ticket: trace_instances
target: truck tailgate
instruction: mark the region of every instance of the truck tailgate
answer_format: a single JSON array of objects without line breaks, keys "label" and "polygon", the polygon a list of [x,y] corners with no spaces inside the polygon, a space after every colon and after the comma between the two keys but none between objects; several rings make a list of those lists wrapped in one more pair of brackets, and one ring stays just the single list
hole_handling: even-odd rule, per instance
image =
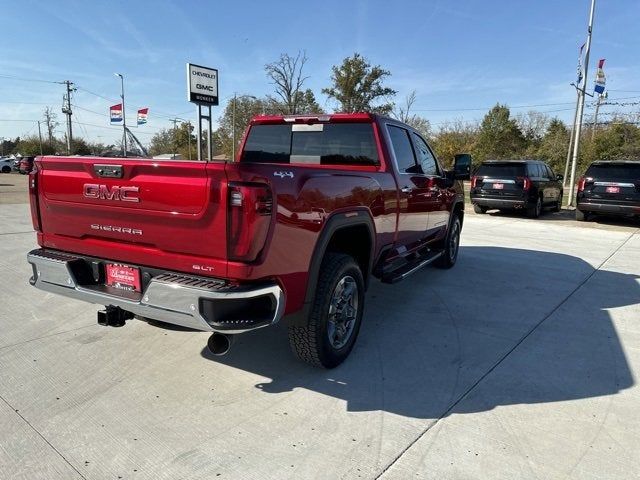
[{"label": "truck tailgate", "polygon": [[42,246],[107,259],[203,275],[222,277],[226,275],[226,176],[224,163],[85,157],[44,157],[38,161],[38,194],[41,225],[39,240]]}]

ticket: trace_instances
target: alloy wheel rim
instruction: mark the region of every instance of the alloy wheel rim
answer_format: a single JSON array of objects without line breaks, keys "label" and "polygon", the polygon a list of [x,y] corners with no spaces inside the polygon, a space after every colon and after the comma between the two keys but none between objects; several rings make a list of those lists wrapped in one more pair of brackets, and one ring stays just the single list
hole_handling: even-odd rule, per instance
[{"label": "alloy wheel rim", "polygon": [[449,253],[450,258],[452,261],[456,258],[458,250],[459,242],[459,229],[457,221],[453,224],[452,228],[450,244]]},{"label": "alloy wheel rim", "polygon": [[331,346],[335,349],[343,348],[347,344],[353,333],[358,313],[358,308],[359,304],[357,283],[353,277],[346,275],[337,284],[333,292],[329,305],[327,334]]}]

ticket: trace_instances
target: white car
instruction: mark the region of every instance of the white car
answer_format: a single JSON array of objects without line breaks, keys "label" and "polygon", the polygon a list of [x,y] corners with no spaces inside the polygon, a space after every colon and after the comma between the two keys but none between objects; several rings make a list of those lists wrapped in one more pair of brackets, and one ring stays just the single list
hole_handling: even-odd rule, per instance
[{"label": "white car", "polygon": [[12,171],[13,167],[13,163],[14,159],[5,157],[5,158],[0,159],[0,172],[5,173],[9,173]]}]

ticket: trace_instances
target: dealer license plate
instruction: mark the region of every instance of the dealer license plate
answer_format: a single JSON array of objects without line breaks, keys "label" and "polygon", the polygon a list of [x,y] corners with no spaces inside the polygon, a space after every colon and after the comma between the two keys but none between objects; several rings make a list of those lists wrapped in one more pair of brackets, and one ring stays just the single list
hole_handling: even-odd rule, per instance
[{"label": "dealer license plate", "polygon": [[609,186],[607,187],[606,188],[606,193],[619,193],[620,191],[620,187],[616,186]]},{"label": "dealer license plate", "polygon": [[141,292],[140,270],[138,268],[120,264],[112,263],[107,263],[105,266],[106,280],[105,284],[110,287],[118,288],[123,290]]},{"label": "dealer license plate", "polygon": [[504,184],[502,183],[494,183],[493,185],[493,189],[495,189],[499,190],[504,189]]}]

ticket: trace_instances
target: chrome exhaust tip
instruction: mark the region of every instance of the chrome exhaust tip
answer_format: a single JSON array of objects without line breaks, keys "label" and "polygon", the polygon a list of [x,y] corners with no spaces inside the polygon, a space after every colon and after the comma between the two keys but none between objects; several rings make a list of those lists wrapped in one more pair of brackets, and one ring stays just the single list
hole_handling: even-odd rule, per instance
[{"label": "chrome exhaust tip", "polygon": [[231,345],[233,341],[233,336],[216,332],[209,337],[207,342],[207,346],[209,350],[213,355],[220,356],[227,354],[230,349]]}]

